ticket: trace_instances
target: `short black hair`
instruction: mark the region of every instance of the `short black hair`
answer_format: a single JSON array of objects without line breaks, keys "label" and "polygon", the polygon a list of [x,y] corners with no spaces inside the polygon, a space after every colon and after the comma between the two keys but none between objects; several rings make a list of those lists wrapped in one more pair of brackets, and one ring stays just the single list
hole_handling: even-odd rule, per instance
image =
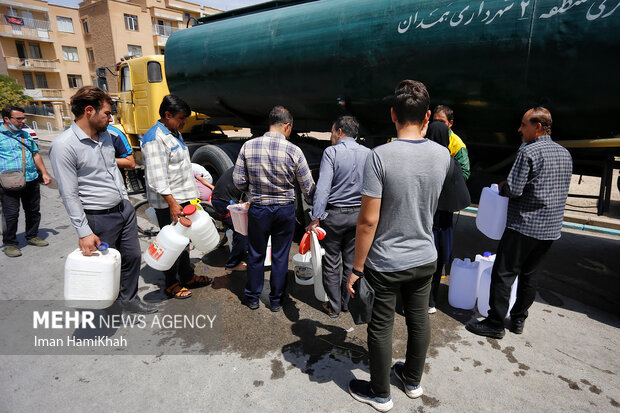
[{"label": "short black hair", "polygon": [[333,123],[333,128],[336,132],[339,129],[341,129],[345,136],[356,138],[359,132],[359,123],[355,117],[351,116],[341,116]]},{"label": "short black hair", "polygon": [[412,80],[402,80],[395,89],[393,107],[398,123],[403,124],[413,123],[414,124],[421,124],[424,120],[430,104],[430,97],[425,85],[421,82]]},{"label": "short black hair", "polygon": [[439,105],[434,108],[433,113],[437,113],[442,112],[446,115],[448,122],[450,122],[454,120],[454,114],[453,110],[449,107],[445,105]]},{"label": "short black hair", "polygon": [[270,111],[269,118],[269,126],[280,124],[284,124],[288,123],[293,124],[293,117],[287,109],[282,106],[276,106]]},{"label": "short black hair", "polygon": [[172,114],[174,116],[183,111],[188,118],[191,114],[191,109],[189,105],[183,100],[179,97],[175,95],[169,94],[164,97],[161,104],[159,108],[159,114],[161,119],[165,118],[165,113],[168,112]]},{"label": "short black hair", "polygon": [[11,116],[12,111],[18,111],[24,113],[25,113],[25,111],[23,107],[22,107],[11,105],[12,106],[7,106],[3,108],[1,113],[2,119],[3,121],[5,117],[6,118],[10,118]]},{"label": "short black hair", "polygon": [[87,106],[92,106],[97,113],[102,107],[104,102],[108,102],[112,106],[112,99],[106,92],[99,88],[94,86],[82,86],[71,98],[71,112],[75,115],[76,119],[81,117],[84,113]]}]

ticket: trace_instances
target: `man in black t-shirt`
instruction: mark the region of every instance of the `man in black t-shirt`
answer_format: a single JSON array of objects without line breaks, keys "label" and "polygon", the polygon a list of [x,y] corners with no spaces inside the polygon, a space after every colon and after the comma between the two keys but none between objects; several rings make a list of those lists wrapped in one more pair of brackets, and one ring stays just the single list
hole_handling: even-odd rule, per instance
[{"label": "man in black t-shirt", "polygon": [[245,195],[235,187],[232,177],[234,166],[223,173],[216,183],[212,195],[211,202],[222,222],[226,227],[233,230],[233,236],[232,247],[226,267],[233,271],[246,271],[247,265],[244,260],[247,255],[248,243],[248,237],[234,231],[232,220],[230,214],[227,208],[231,200],[235,203],[239,202]]}]

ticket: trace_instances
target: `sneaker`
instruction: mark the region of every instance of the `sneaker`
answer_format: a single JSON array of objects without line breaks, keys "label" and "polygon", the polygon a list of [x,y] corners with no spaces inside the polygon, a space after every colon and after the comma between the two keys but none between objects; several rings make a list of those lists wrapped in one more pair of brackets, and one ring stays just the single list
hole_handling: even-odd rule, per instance
[{"label": "sneaker", "polygon": [[4,248],[3,251],[8,257],[18,257],[22,255],[21,251],[17,246],[9,245]]},{"label": "sneaker", "polygon": [[360,402],[368,404],[380,412],[386,412],[393,408],[393,402],[390,395],[386,398],[375,396],[371,390],[370,382],[356,379],[349,382],[349,392],[354,399]]},{"label": "sneaker", "polygon": [[436,307],[429,307],[428,312],[428,314],[435,314],[437,311]]},{"label": "sneaker", "polygon": [[280,310],[282,309],[281,305],[271,305],[270,310],[275,313],[276,312],[282,311]]},{"label": "sneaker", "polygon": [[423,390],[420,384],[416,385],[415,386],[407,383],[404,377],[404,362],[397,362],[392,369],[395,375],[403,385],[406,395],[410,398],[418,398],[423,394]]},{"label": "sneaker", "polygon": [[249,309],[253,310],[257,310],[259,307],[259,303],[258,301],[254,302],[249,302],[248,300],[245,304]]},{"label": "sneaker", "polygon": [[329,302],[323,302],[322,304],[322,308],[323,310],[329,317],[334,319],[339,317],[339,314],[334,311]]},{"label": "sneaker", "polygon": [[498,327],[491,324],[486,317],[483,321],[478,321],[474,319],[467,323],[465,327],[469,331],[473,333],[478,335],[483,336],[499,339],[503,338],[505,334],[504,327]]},{"label": "sneaker", "polygon": [[38,247],[44,247],[49,245],[49,243],[39,237],[35,237],[27,241],[27,243]]}]

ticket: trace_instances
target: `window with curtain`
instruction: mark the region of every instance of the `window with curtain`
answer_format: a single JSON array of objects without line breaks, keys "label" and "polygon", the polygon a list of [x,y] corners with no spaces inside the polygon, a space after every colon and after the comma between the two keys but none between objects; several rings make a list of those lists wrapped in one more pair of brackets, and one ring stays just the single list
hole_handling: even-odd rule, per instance
[{"label": "window with curtain", "polygon": [[124,14],[125,26],[127,30],[134,31],[138,31],[138,20],[136,15],[134,15]]},{"label": "window with curtain", "polygon": [[128,51],[129,55],[138,57],[141,56],[142,56],[142,50],[141,46],[135,45],[128,45]]},{"label": "window with curtain", "polygon": [[87,48],[88,61],[91,62],[95,62],[94,52],[92,48]]},{"label": "window with curtain", "polygon": [[68,46],[62,46],[63,58],[64,60],[69,61],[78,61],[78,51],[76,47]]},{"label": "window with curtain", "polygon": [[25,89],[35,89],[34,82],[34,80],[31,72],[24,72],[23,74]]},{"label": "window with curtain", "polygon": [[78,88],[82,87],[82,79],[81,75],[67,75],[69,86],[71,88]]},{"label": "window with curtain", "polygon": [[56,20],[57,20],[58,31],[62,32],[73,33],[74,33],[74,29],[72,19],[67,17],[56,16]]},{"label": "window with curtain", "polygon": [[29,57],[33,59],[41,59],[42,55],[39,43],[37,43],[29,42],[29,52],[30,56]]},{"label": "window with curtain", "polygon": [[44,73],[39,72],[35,73],[37,88],[43,89],[47,89],[48,87],[48,85],[45,73]]}]

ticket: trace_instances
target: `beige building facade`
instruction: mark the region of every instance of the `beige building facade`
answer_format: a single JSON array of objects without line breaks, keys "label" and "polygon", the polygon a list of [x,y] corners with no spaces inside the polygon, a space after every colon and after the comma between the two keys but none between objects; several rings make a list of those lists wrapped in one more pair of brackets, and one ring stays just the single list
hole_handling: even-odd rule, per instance
[{"label": "beige building facade", "polygon": [[63,129],[72,119],[69,102],[76,89],[84,85],[98,84],[96,68],[105,68],[107,88],[112,95],[117,94],[116,69],[117,63],[132,56],[163,54],[168,37],[176,31],[191,26],[192,19],[220,12],[219,10],[180,0],[135,0],[131,1],[107,0],[87,0],[80,3],[78,9],[50,4],[42,0],[0,0],[0,12],[3,16],[0,22],[0,73],[12,77],[25,88],[25,93],[34,99],[25,107],[30,125],[40,129]]}]

